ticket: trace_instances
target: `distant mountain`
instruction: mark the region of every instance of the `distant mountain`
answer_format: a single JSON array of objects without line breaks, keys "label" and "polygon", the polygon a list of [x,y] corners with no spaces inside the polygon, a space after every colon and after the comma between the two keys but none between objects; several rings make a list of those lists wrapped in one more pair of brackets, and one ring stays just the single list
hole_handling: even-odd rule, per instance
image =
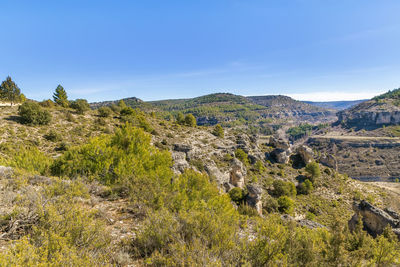
[{"label": "distant mountain", "polygon": [[365,129],[372,129],[384,126],[391,125],[400,125],[400,88],[388,92],[384,94],[377,96],[370,100],[361,103],[357,105],[342,111],[338,112],[338,122],[343,125],[349,127],[355,127]]},{"label": "distant mountain", "polygon": [[303,101],[303,102],[311,105],[329,109],[339,110],[343,110],[368,100],[366,99],[362,100],[358,100],[346,101],[331,101],[321,102],[307,101]]}]

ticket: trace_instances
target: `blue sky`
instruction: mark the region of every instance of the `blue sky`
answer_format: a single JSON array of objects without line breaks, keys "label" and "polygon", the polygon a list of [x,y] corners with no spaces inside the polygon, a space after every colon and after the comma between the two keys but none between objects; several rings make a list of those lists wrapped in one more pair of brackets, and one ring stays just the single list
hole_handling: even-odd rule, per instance
[{"label": "blue sky", "polygon": [[57,85],[62,84],[71,98],[85,98],[91,101],[118,99],[133,96],[146,100],[192,97],[217,92],[228,92],[244,95],[282,94],[308,100],[330,100],[367,98],[390,89],[400,87],[400,1],[392,0],[277,0],[273,1],[245,0],[213,0],[191,1],[185,0],[105,1],[99,0],[39,1],[0,0],[0,80],[11,74],[27,97],[39,100],[50,98]]}]

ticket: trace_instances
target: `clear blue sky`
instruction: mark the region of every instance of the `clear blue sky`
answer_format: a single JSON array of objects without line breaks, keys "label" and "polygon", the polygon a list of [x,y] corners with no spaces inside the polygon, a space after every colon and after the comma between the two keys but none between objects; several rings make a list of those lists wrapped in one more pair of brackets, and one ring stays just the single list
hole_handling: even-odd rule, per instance
[{"label": "clear blue sky", "polygon": [[326,100],[364,98],[400,86],[400,0],[285,0],[266,1],[250,0],[206,0],[196,1],[182,0],[104,1],[98,0],[38,1],[0,0],[0,80],[10,74],[29,98],[40,100],[50,97],[58,84],[62,84],[72,98],[86,98],[91,101],[95,101],[135,96],[145,100],[192,97],[215,92],[228,92],[244,95],[283,94],[293,96],[298,99]]}]

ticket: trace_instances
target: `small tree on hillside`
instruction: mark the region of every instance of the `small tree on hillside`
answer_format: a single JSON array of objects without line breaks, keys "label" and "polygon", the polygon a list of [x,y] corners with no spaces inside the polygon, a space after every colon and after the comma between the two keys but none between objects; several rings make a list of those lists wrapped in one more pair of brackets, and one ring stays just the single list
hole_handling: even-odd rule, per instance
[{"label": "small tree on hillside", "polygon": [[11,103],[11,107],[14,103],[19,102],[20,102],[21,93],[19,88],[14,81],[13,82],[10,76],[8,76],[5,81],[2,82],[0,86],[0,96],[2,100],[8,101]]},{"label": "small tree on hillside", "polygon": [[187,126],[194,127],[197,125],[196,118],[191,114],[187,114],[185,117],[185,123]]},{"label": "small tree on hillside", "polygon": [[86,99],[76,99],[76,100],[71,102],[70,105],[71,108],[75,109],[78,114],[84,114],[84,112],[90,109],[90,106]]},{"label": "small tree on hillside", "polygon": [[53,95],[54,102],[55,102],[59,105],[63,107],[68,107],[69,104],[67,94],[63,87],[60,85],[58,85]]},{"label": "small tree on hillside", "polygon": [[213,133],[215,136],[223,138],[224,136],[224,131],[221,125],[219,124],[217,124],[214,129]]},{"label": "small tree on hillside", "polygon": [[305,168],[306,172],[308,172],[311,176],[311,182],[312,182],[321,175],[320,168],[319,169],[319,164],[315,162],[310,162],[312,163],[308,163]]}]

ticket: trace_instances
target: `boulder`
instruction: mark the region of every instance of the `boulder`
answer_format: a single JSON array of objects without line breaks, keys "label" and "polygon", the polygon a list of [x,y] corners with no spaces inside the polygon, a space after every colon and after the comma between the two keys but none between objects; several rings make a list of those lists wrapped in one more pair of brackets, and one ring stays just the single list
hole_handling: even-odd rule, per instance
[{"label": "boulder", "polygon": [[177,174],[183,173],[185,169],[189,168],[190,166],[186,159],[186,153],[182,152],[176,152],[174,151],[171,153],[174,164],[173,165],[172,170]]},{"label": "boulder", "polygon": [[291,148],[289,142],[283,138],[279,138],[271,137],[269,143],[269,145],[275,148],[270,154],[271,158],[278,163],[280,163],[287,164],[289,161],[291,152]]},{"label": "boulder", "polygon": [[174,151],[183,152],[187,153],[188,152],[192,150],[192,146],[191,146],[187,144],[178,144],[178,143],[173,145],[173,149]]},{"label": "boulder", "polygon": [[244,178],[247,172],[242,162],[235,158],[232,161],[231,165],[232,165],[230,172],[230,178],[229,182],[236,187],[238,187],[242,189],[244,188],[245,181]]},{"label": "boulder", "polygon": [[338,167],[337,161],[335,157],[333,155],[329,154],[324,154],[319,158],[319,162],[323,165],[333,169],[337,171]]},{"label": "boulder", "polygon": [[237,146],[236,147],[241,149],[247,153],[249,153],[251,148],[251,143],[250,139],[247,135],[243,134],[241,134],[236,137],[236,142]]},{"label": "boulder", "polygon": [[314,155],[313,150],[309,147],[304,145],[300,145],[296,150],[296,153],[298,153],[304,164],[305,165],[306,165],[314,160]]},{"label": "boulder", "polygon": [[208,161],[204,167],[205,170],[209,176],[213,178],[217,181],[219,185],[224,185],[224,184],[229,182],[230,177],[229,173],[222,173],[217,166],[214,161],[210,160],[211,161]]},{"label": "boulder", "polygon": [[388,226],[393,227],[394,232],[400,240],[400,235],[397,233],[400,233],[400,220],[398,219],[400,215],[393,211],[387,212],[386,211],[374,206],[368,202],[363,200],[359,203],[355,203],[353,206],[355,213],[348,223],[350,230],[354,230],[357,224],[360,217],[361,216],[364,228],[368,233],[375,237],[383,233],[384,229]]},{"label": "boulder", "polygon": [[297,219],[297,220],[293,217],[287,214],[285,214],[281,216],[281,219],[285,221],[293,221],[297,223],[298,225],[309,228],[310,229],[322,228],[326,228],[327,227],[323,225],[318,223],[311,220],[305,219]]},{"label": "boulder", "polygon": [[261,215],[262,215],[262,192],[263,194],[261,187],[252,184],[248,184],[247,186],[248,194],[246,197],[246,201],[249,206],[254,208],[256,209],[258,214]]}]

